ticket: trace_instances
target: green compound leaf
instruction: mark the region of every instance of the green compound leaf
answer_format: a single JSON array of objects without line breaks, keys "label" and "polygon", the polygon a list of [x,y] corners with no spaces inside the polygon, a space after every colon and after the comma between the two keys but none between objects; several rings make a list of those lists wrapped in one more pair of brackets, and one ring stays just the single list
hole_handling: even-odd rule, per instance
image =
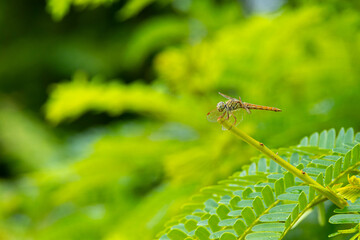
[{"label": "green compound leaf", "polygon": [[266,214],[260,217],[260,221],[263,222],[285,222],[288,217],[291,214],[287,213],[268,213],[270,214]]},{"label": "green compound leaf", "polygon": [[261,215],[265,210],[265,209],[264,205],[260,197],[256,197],[253,202],[253,208],[257,216]]},{"label": "green compound leaf", "polygon": [[187,238],[187,234],[182,231],[178,229],[173,229],[168,233],[168,237],[172,240],[183,240]]},{"label": "green compound leaf", "polygon": [[213,232],[215,232],[221,229],[219,225],[218,225],[220,221],[218,216],[217,215],[213,215],[209,218],[208,222],[209,226]]},{"label": "green compound leaf", "polygon": [[344,128],[341,128],[340,133],[339,131],[338,135],[336,139],[336,143],[335,144],[337,148],[342,147],[342,146],[344,142],[345,132]]},{"label": "green compound leaf", "polygon": [[220,205],[216,210],[217,215],[221,218],[219,219],[224,219],[229,218],[228,215],[228,214],[230,211],[230,209],[224,205]]},{"label": "green compound leaf", "polygon": [[325,185],[329,185],[332,179],[333,175],[333,165],[330,165],[330,166],[326,168],[325,177]]},{"label": "green compound leaf", "polygon": [[231,233],[225,233],[221,235],[220,240],[235,240],[237,239],[235,235]]},{"label": "green compound leaf", "polygon": [[325,130],[321,132],[319,138],[319,148],[326,148],[327,134],[327,130],[326,132]]},{"label": "green compound leaf", "polygon": [[296,206],[293,210],[291,214],[291,217],[293,221],[297,218],[300,212],[300,209],[298,204],[296,204]]},{"label": "green compound leaf", "polygon": [[[317,185],[308,186],[291,173],[282,168],[270,159],[262,156],[254,159],[251,165],[244,167],[243,171],[236,173],[228,179],[220,181],[218,185],[206,187],[195,197],[193,202],[186,205],[186,217],[179,217],[178,223],[170,224],[172,228],[163,235],[164,239],[194,239],[207,240],[214,239],[218,240],[225,239],[282,239],[286,234],[305,213],[312,210],[316,204],[321,203],[326,199],[319,193]],[[341,187],[339,183],[343,182],[349,173],[353,174],[360,165],[360,134],[355,135],[352,129],[342,130],[338,136],[335,135],[335,129],[313,134],[309,137],[304,138],[299,146],[283,149],[279,155],[314,179],[321,185],[342,194],[346,198],[355,202],[342,209],[336,209],[334,214],[330,219],[331,224],[360,224],[360,200],[356,200],[360,192],[354,191],[360,188],[360,179],[353,175],[349,180],[349,185]],[[359,233],[358,228],[340,230],[330,236],[353,233],[355,237]]]},{"label": "green compound leaf", "polygon": [[357,200],[356,199],[360,197],[360,178],[357,178],[355,175],[349,178],[348,179],[349,184],[344,187],[339,188],[336,190],[340,195],[349,200],[353,203]]},{"label": "green compound leaf", "polygon": [[261,193],[262,193],[262,196],[266,205],[266,206],[270,207],[269,206],[275,201],[273,192],[270,186],[268,186],[268,185],[264,187]]},{"label": "green compound leaf", "polygon": [[342,162],[342,158],[339,159],[335,162],[333,176],[335,178],[340,174],[341,170]]},{"label": "green compound leaf", "polygon": [[351,128],[350,128],[346,131],[344,139],[344,144],[348,144],[351,145],[354,141],[354,130]]},{"label": "green compound leaf", "polygon": [[299,199],[298,199],[300,211],[304,210],[307,205],[307,201],[306,196],[304,192],[301,192],[300,196],[299,194]]},{"label": "green compound leaf", "polygon": [[330,223],[335,224],[347,224],[356,223],[360,223],[360,215],[358,214],[337,214],[333,216],[329,219],[329,221]]},{"label": "green compound leaf", "polygon": [[280,233],[268,232],[261,232],[257,233],[251,233],[248,235],[247,235],[245,239],[248,240],[260,240],[258,239],[265,240],[276,240],[280,239],[281,235]]},{"label": "green compound leaf", "polygon": [[195,235],[201,240],[209,240],[210,233],[205,227],[201,226],[197,228],[195,232]]},{"label": "green compound leaf", "polygon": [[250,225],[255,221],[256,217],[254,211],[249,207],[245,207],[242,212],[242,214],[241,212],[243,218],[244,218],[247,225]]},{"label": "green compound leaf", "polygon": [[257,232],[265,231],[268,232],[283,232],[285,229],[285,224],[283,223],[263,223],[261,224],[255,225],[252,229],[252,231]]},{"label": "green compound leaf", "polygon": [[238,235],[242,235],[246,229],[247,228],[245,222],[240,219],[236,221],[234,225],[234,229],[235,231]]},{"label": "green compound leaf", "polygon": [[309,145],[312,146],[318,146],[319,140],[319,133],[315,132],[317,133],[315,133],[310,136]]},{"label": "green compound leaf", "polygon": [[342,209],[335,209],[334,212],[337,213],[360,213],[360,205],[349,205],[351,206],[347,206]]},{"label": "green compound leaf", "polygon": [[285,192],[285,189],[284,180],[285,179],[282,178],[278,179],[275,183],[275,195],[277,196]]},{"label": "green compound leaf", "polygon": [[187,221],[184,225],[187,231],[189,231],[189,232],[196,229],[197,227],[197,221],[193,219],[191,219]]},{"label": "green compound leaf", "polygon": [[345,155],[344,159],[343,170],[348,169],[349,165],[350,167],[351,161],[351,152],[349,152]]},{"label": "green compound leaf", "polygon": [[284,175],[285,189],[286,187],[286,189],[295,185],[295,179],[293,174],[289,172],[286,172]]},{"label": "green compound leaf", "polygon": [[352,158],[351,161],[352,165],[353,165],[360,161],[360,144],[358,144],[352,149],[351,154]]},{"label": "green compound leaf", "polygon": [[333,149],[335,144],[335,135],[336,137],[335,129],[330,129],[327,134],[326,148],[329,149]]}]

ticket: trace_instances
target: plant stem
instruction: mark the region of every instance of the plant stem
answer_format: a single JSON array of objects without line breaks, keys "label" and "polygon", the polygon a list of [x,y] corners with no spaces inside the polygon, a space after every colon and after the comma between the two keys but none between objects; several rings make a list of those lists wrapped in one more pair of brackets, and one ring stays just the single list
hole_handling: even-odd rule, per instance
[{"label": "plant stem", "polygon": [[305,172],[295,167],[291,164],[273,152],[262,143],[259,142],[244,132],[237,128],[233,126],[224,118],[218,118],[218,122],[231,132],[236,136],[257,149],[284,168],[302,180],[310,186],[315,188],[319,192],[325,196],[336,205],[340,208],[342,208],[348,205],[348,204],[345,200],[336,193],[329,188],[324,187],[313,179]]}]

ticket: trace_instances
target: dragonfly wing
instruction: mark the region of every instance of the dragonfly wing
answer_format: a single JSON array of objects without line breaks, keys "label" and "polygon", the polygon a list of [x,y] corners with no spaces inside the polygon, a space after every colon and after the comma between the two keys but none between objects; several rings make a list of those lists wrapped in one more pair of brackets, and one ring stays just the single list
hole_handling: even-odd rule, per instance
[{"label": "dragonfly wing", "polygon": [[235,126],[239,125],[241,121],[242,121],[245,114],[245,110],[241,108],[242,109],[238,109],[232,112],[232,115],[234,116],[231,116],[229,121]]},{"label": "dragonfly wing", "polygon": [[[245,110],[243,109],[237,109],[239,110],[232,111],[229,115],[229,119],[227,119],[227,115],[223,117],[232,125],[230,126],[236,126],[242,121]],[[222,125],[222,130],[229,130],[223,126]]]},{"label": "dragonfly wing", "polygon": [[216,122],[218,118],[222,116],[224,113],[225,112],[220,112],[216,109],[215,109],[211,111],[207,114],[207,120],[211,122]]},{"label": "dragonfly wing", "polygon": [[225,98],[229,99],[229,100],[233,99],[231,100],[238,100],[236,99],[235,99],[220,92],[218,92],[219,94]]}]

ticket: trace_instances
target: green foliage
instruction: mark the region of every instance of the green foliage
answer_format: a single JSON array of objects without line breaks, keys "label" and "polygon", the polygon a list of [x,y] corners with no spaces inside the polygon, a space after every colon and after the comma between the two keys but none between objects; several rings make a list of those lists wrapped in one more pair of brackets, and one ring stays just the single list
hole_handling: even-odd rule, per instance
[{"label": "green foliage", "polygon": [[[51,14],[55,20],[61,20],[69,11],[71,6],[73,5],[79,8],[83,8],[88,7],[95,8],[102,5],[108,6],[118,1],[116,0],[47,0],[47,6],[48,10]],[[128,0],[124,6],[119,10],[118,15],[121,20],[125,20],[136,15],[143,9],[147,6],[154,2],[158,2],[162,4],[167,4],[172,1],[166,0]]]},{"label": "green foliage", "polygon": [[[143,120],[135,120],[85,133],[81,136],[70,139],[67,145],[60,147],[55,154],[56,158],[66,159],[66,162],[50,162],[46,165],[38,165],[36,170],[23,179],[19,187],[10,191],[17,199],[21,188],[27,186],[28,190],[39,192],[39,195],[33,197],[34,201],[44,203],[36,215],[30,208],[22,208],[25,200],[14,202],[15,206],[8,209],[10,217],[17,211],[31,219],[44,218],[59,219],[34,232],[32,226],[24,228],[24,232],[15,231],[17,226],[22,226],[23,222],[16,224],[9,224],[9,231],[14,232],[19,236],[30,234],[39,239],[48,239],[50,232],[53,239],[70,238],[78,234],[93,236],[106,235],[116,238],[143,237],[149,239],[160,230],[165,220],[175,213],[183,201],[200,186],[210,184],[216,179],[224,178],[243,163],[231,161],[239,152],[227,147],[232,138],[228,136],[218,136],[219,125],[204,125],[205,116],[198,108],[205,108],[189,97],[181,100],[166,93],[163,89],[140,84],[126,85],[115,81],[108,83],[98,77],[89,81],[83,73],[79,72],[74,77],[74,81],[62,83],[54,87],[45,111],[50,122],[58,124],[68,119],[74,120],[86,111],[107,112],[112,116],[132,111],[143,115]],[[12,198],[4,199],[3,206],[11,204]],[[75,225],[66,225],[64,222],[73,220],[77,221]],[[204,153],[203,149],[211,145],[215,146]],[[68,212],[65,216],[57,216],[58,212]],[[86,233],[86,227],[98,225]],[[207,134],[207,138],[198,139],[200,134]],[[220,172],[210,173],[215,166]],[[213,131],[209,131],[209,127],[213,127]],[[184,123],[179,122],[182,117]],[[114,222],[117,227],[113,228]]]},{"label": "green foliage", "polygon": [[353,177],[349,178],[348,179],[349,184],[343,187],[336,189],[337,192],[345,198],[351,201],[351,202],[355,202],[356,199],[360,197],[360,187],[359,178],[355,177],[357,176],[351,176]]},{"label": "green foliage", "polygon": [[170,3],[172,1],[168,0],[128,0],[125,5],[119,12],[119,17],[123,20],[130,18],[137,14],[144,8],[150,4],[154,2],[166,3]]},{"label": "green foliage", "polygon": [[[193,208],[186,208],[186,217],[181,217],[167,228],[160,239],[181,239],[173,237],[175,233],[181,236],[202,239],[221,239],[229,234],[241,239],[282,239],[293,226],[298,223],[303,215],[325,200],[323,195],[316,193],[316,189],[307,185],[271,160],[260,156],[252,161],[253,163],[244,170],[233,175],[225,181],[220,181],[218,186],[208,187],[206,192],[202,192],[203,200],[193,200]],[[336,138],[334,129],[313,134],[309,137],[305,137],[298,146],[289,148],[281,148],[278,153],[289,162],[295,166],[301,167],[303,171],[315,179],[325,187],[330,187],[342,180],[344,176],[359,168],[360,164],[359,152],[360,146],[359,132],[355,137],[351,127],[346,132],[342,128]],[[360,215],[352,214],[343,214],[359,211],[359,206],[355,203],[343,209],[336,210],[337,214],[331,217],[329,221],[333,224],[339,224],[360,223]],[[197,222],[197,229],[184,227],[188,218]],[[343,165],[345,157],[351,161],[343,169]],[[208,190],[214,188],[213,192]],[[207,232],[206,237],[203,232]]]},{"label": "green foliage", "polygon": [[[359,112],[354,110],[354,103],[359,102],[359,24],[358,3],[354,1],[291,1],[269,15],[258,12],[240,1],[166,0],[47,0],[47,14],[44,4],[6,0],[0,2],[1,51],[0,68],[0,193],[0,239],[153,239],[168,221],[169,238],[190,240],[189,233],[200,239],[235,239],[246,232],[246,239],[277,239],[298,222],[303,221],[291,232],[303,238],[314,236],[319,225],[302,227],[302,223],[311,224],[311,219],[302,220],[316,199],[323,200],[316,192],[263,156],[253,159],[253,164],[246,166],[255,152],[235,139],[218,125],[206,122],[206,115],[222,98],[216,93],[220,91],[248,102],[282,108],[283,113],[257,112],[246,116],[240,126],[246,132],[273,148],[293,145],[304,135],[327,128],[353,127],[359,129]],[[280,149],[278,153],[299,169],[303,169],[322,185],[336,188],[334,178],[345,184],[348,170],[357,164],[356,151],[349,152],[355,142],[352,130],[341,131],[336,139],[334,129],[304,138],[299,146]],[[359,210],[356,202],[343,210],[337,209],[331,221],[337,222],[348,218],[355,222]],[[343,232],[358,235],[358,226],[336,232],[340,239]],[[227,178],[241,168],[246,173]],[[322,219],[329,211],[328,206],[322,211]],[[355,168],[350,171],[350,176],[359,174]],[[193,201],[181,207],[192,196]],[[72,75],[74,79],[62,81]]]},{"label": "green foliage", "polygon": [[31,113],[22,111],[22,110],[10,101],[6,99],[0,99],[0,141],[4,149],[2,154],[8,158],[13,159],[17,162],[11,166],[18,168],[13,172],[26,172],[30,170],[38,169],[41,165],[45,165],[49,164],[48,160],[54,157],[59,146],[59,141],[51,134],[50,129],[46,127],[37,119]]},{"label": "green foliage", "polygon": [[[186,45],[180,48],[171,47],[159,54],[155,60],[155,68],[158,72],[160,78],[168,84],[174,91],[195,93],[199,92],[203,93],[225,89],[229,92],[239,93],[245,101],[260,103],[271,102],[275,106],[285,109],[288,115],[281,128],[276,129],[278,134],[283,128],[290,130],[295,125],[302,129],[313,129],[309,122],[322,122],[326,119],[335,122],[339,121],[338,116],[345,113],[347,116],[351,110],[350,100],[343,94],[355,86],[357,69],[352,67],[345,67],[351,60],[353,54],[346,49],[358,49],[351,29],[355,29],[360,20],[357,13],[352,14],[348,12],[335,15],[330,11],[320,6],[308,6],[293,12],[287,12],[275,18],[259,17],[251,17],[245,22],[235,22],[214,33],[211,39],[206,39],[197,45],[191,46]],[[332,94],[329,98],[324,98],[329,90]],[[298,115],[307,115],[306,121]],[[274,120],[282,116],[269,116]],[[279,136],[277,143],[285,139]],[[348,36],[353,40],[343,41]],[[352,117],[348,116],[349,122]]]},{"label": "green foliage", "polygon": [[[360,212],[359,187],[359,179],[354,175],[348,179],[349,184],[346,186],[336,190],[347,199],[349,199],[352,203],[351,205],[346,207],[342,209],[335,209],[334,212],[337,213],[330,218],[330,223],[335,224],[356,224],[356,226],[352,228],[339,230],[335,233],[329,236],[332,237],[342,234],[352,234],[356,233],[353,238],[354,239],[360,235],[359,222],[360,224]],[[351,155],[359,156],[360,147],[358,147],[356,151],[351,151]],[[359,169],[355,168],[352,170],[358,174],[358,170]]]},{"label": "green foliage", "polygon": [[[203,114],[200,110],[202,106],[198,104],[192,99],[184,99],[180,101],[166,93],[162,88],[150,87],[139,83],[135,83],[129,86],[114,81],[110,83],[105,83],[95,77],[92,81],[88,81],[86,75],[79,73],[74,76],[74,81],[61,84],[55,87],[46,106],[46,116],[49,121],[56,124],[69,118],[74,119],[88,111],[92,110],[98,112],[106,112],[112,115],[117,115],[121,114],[125,111],[135,112],[140,114],[149,115],[161,121],[172,121],[182,119],[183,123],[196,128],[202,128],[203,126],[201,119]],[[193,106],[191,109],[187,106]]]},{"label": "green foliage", "polygon": [[113,3],[116,0],[48,0],[47,7],[50,12],[55,20],[61,20],[68,12],[72,4],[79,7],[85,7],[87,6],[96,7],[100,5]]}]

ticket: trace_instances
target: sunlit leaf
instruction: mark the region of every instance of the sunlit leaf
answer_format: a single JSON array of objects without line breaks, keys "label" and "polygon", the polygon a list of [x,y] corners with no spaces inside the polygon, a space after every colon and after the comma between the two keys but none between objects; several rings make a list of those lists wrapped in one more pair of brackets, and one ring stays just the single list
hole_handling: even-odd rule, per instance
[{"label": "sunlit leaf", "polygon": [[349,184],[336,190],[340,195],[354,203],[356,200],[356,199],[360,197],[360,178],[358,178],[354,175],[351,177],[348,176],[348,180]]}]

